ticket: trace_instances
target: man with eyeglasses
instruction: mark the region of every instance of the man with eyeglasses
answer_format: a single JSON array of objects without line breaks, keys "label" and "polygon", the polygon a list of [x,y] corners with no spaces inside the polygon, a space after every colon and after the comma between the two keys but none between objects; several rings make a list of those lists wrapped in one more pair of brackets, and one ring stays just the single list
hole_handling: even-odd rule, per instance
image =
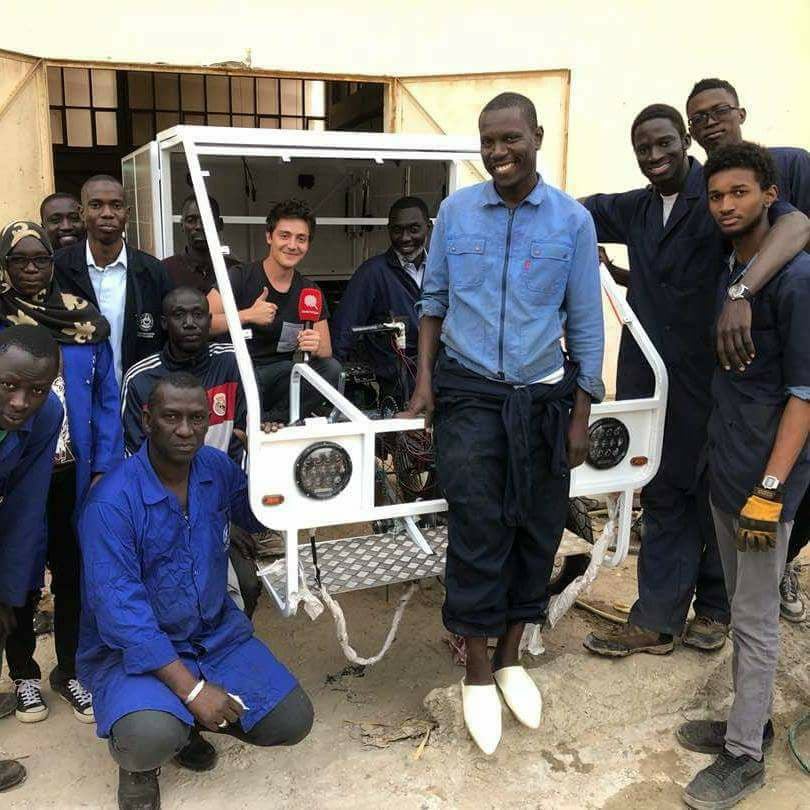
[{"label": "man with eyeglasses", "polygon": [[[708,506],[708,486],[702,452],[706,444],[715,358],[710,338],[714,317],[715,289],[726,246],[708,209],[702,165],[687,154],[691,141],[681,114],[670,105],[654,104],[641,111],[631,126],[631,141],[639,168],[651,185],[619,194],[596,194],[581,201],[593,216],[599,240],[628,245],[631,271],[624,271],[628,300],[663,359],[670,378],[661,465],[656,476],[642,491],[644,531],[638,566],[638,598],[625,625],[612,636],[599,632],[589,635],[584,645],[595,654],[616,658],[636,653],[667,654],[674,648],[674,637],[682,633],[693,598],[695,617],[685,628],[683,643],[706,652],[724,646],[730,615],[722,569]],[[760,265],[763,284],[806,245],[810,230],[806,216],[779,201],[769,209],[773,225],[751,266]],[[621,342],[617,380],[617,399],[639,398],[652,395],[654,381],[650,368],[633,339],[625,332]],[[745,369],[744,360],[721,355],[723,368]]]},{"label": "man with eyeglasses", "polygon": [[82,240],[85,236],[85,228],[81,216],[81,210],[79,200],[70,193],[58,192],[45,197],[40,206],[40,212],[41,224],[54,250],[71,246]]},{"label": "man with eyeglasses", "polygon": [[[738,144],[743,141],[741,128],[747,117],[747,110],[740,105],[737,91],[730,82],[717,78],[707,78],[697,82],[690,93],[686,105],[690,133],[709,156],[722,146]],[[810,152],[800,147],[770,147],[768,151],[777,169],[779,198],[791,204],[810,217]],[[793,561],[810,539],[810,492],[797,510],[791,536],[786,568],[780,585],[781,601],[781,614],[786,620],[797,623],[806,619],[807,609],[799,588],[798,579]],[[755,275],[750,269],[740,281],[746,288],[752,283]],[[750,318],[750,306],[744,302],[736,305]],[[746,289],[741,292],[751,298]]]}]

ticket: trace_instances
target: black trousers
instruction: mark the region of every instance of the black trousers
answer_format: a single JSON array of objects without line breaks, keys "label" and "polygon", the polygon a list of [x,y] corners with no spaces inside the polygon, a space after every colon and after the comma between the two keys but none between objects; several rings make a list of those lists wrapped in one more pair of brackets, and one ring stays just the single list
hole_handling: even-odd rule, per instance
[{"label": "black trousers", "polygon": [[810,540],[810,488],[805,494],[803,499],[798,508],[794,519],[792,531],[790,536],[787,561],[789,563],[794,560]]},{"label": "black trousers", "polygon": [[[278,360],[262,360],[254,361],[254,369],[262,405],[263,419],[286,421],[289,415],[289,393],[290,375],[294,364],[291,360],[282,359]],[[337,387],[342,367],[335,358],[324,358],[314,357],[309,361],[312,368],[327,380],[332,386]],[[301,381],[302,400],[301,415],[305,417],[311,415],[323,402],[323,396],[305,381]]]},{"label": "black trousers", "polygon": [[665,634],[677,635],[682,632],[693,597],[696,614],[728,624],[730,620],[730,609],[726,593],[724,576],[709,504],[709,490],[708,475],[704,474],[694,490],[687,490],[671,485],[660,474],[642,490],[641,503],[643,510],[643,534],[638,563],[638,583],[639,597],[631,610],[630,621],[643,628]]},{"label": "black trousers", "polygon": [[548,584],[566,520],[570,477],[551,474],[551,449],[539,429],[530,430],[527,456],[531,463],[532,497],[518,525],[505,517],[510,462],[506,428],[501,408],[485,404],[477,395],[438,396],[435,426],[438,484],[448,502],[448,541],[443,622],[450,632],[472,637],[500,637],[511,624],[522,622],[543,623],[549,601]]},{"label": "black trousers", "polygon": [[[170,713],[153,710],[143,710],[126,715],[117,721],[112,727],[108,744],[109,750],[116,763],[126,771],[139,772],[156,769],[172,759],[187,744],[191,728]],[[299,684],[248,732],[244,732],[239,724],[231,724],[217,733],[222,733],[252,745],[263,746],[295,745],[307,736],[313,724],[314,710],[308,696]]]},{"label": "black trousers", "polygon": [[[51,588],[54,598],[54,633],[57,663],[52,679],[64,681],[75,677],[75,658],[77,652],[81,606],[81,585],[80,581],[81,561],[79,547],[73,523],[76,495],[75,466],[54,469],[47,504],[48,538],[47,561],[52,574]],[[40,597],[38,591],[31,593],[25,606],[15,609],[17,627],[6,639],[6,653],[10,677],[14,679],[41,679],[41,670],[34,658],[36,639],[34,631],[34,616]]]}]

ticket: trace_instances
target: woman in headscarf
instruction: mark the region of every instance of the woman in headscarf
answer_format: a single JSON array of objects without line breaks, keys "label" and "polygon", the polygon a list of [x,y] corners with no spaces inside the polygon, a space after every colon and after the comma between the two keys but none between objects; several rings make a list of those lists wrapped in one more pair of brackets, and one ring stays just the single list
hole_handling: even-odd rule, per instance
[{"label": "woman in headscarf", "polygon": [[91,694],[76,680],[75,665],[81,607],[80,556],[74,520],[94,479],[110,469],[124,455],[118,393],[107,321],[89,301],[61,292],[53,274],[53,250],[42,228],[32,222],[14,221],[0,232],[0,329],[17,324],[36,324],[49,330],[61,349],[60,371],[52,388],[65,406],[65,417],[56,452],[47,510],[47,542],[42,537],[40,580],[30,583],[31,596],[25,606],[16,610],[17,628],[5,641],[10,674],[16,685],[18,720],[28,723],[46,719],[49,710],[41,692],[41,671],[33,657],[36,643],[33,621],[42,583],[46,557],[52,576],[51,589],[54,596],[54,629],[57,665],[49,677],[51,688],[71,704],[76,718],[85,723],[94,722]]}]

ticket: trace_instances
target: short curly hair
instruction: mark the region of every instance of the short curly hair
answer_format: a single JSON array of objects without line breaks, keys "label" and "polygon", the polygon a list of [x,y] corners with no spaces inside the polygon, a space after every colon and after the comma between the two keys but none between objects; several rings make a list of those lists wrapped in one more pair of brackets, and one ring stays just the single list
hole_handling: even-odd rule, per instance
[{"label": "short curly hair", "polygon": [[721,147],[711,153],[704,166],[704,177],[707,184],[713,175],[729,169],[749,169],[753,171],[761,188],[766,189],[777,184],[778,174],[773,160],[767,149],[759,144],[744,141],[739,143]]},{"label": "short curly hair", "polygon": [[316,223],[316,219],[313,210],[306,202],[296,199],[291,198],[280,202],[273,206],[267,216],[266,221],[266,231],[271,234],[281,219],[298,219],[303,220],[308,224],[310,242],[314,237]]},{"label": "short curly hair", "polygon": [[717,78],[706,78],[699,81],[694,85],[687,98],[686,103],[688,105],[692,98],[701,93],[709,90],[720,89],[727,91],[732,97],[736,105],[739,105],[739,99],[738,94],[734,86],[729,82],[725,80]]},{"label": "short curly hair", "polygon": [[633,121],[630,134],[632,143],[637,128],[648,121],[656,119],[666,119],[672,122],[682,139],[687,136],[687,130],[682,116],[678,110],[669,105],[658,103],[649,105],[639,112]]}]

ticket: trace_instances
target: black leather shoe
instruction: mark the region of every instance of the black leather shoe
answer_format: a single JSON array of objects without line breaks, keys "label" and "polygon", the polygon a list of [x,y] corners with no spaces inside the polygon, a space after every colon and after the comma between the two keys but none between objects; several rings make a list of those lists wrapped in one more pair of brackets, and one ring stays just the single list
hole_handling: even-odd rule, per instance
[{"label": "black leather shoe", "polygon": [[9,760],[0,760],[0,792],[10,789],[22,783],[27,776],[27,772],[23,765],[15,760],[11,759]]},{"label": "black leather shoe", "polygon": [[750,794],[764,785],[765,760],[757,761],[747,755],[735,756],[724,750],[711,765],[699,772],[683,792],[683,800],[688,806],[697,810],[728,810]]},{"label": "black leather shoe", "polygon": [[214,747],[202,737],[197,729],[192,729],[190,735],[188,743],[174,758],[175,763],[186,769],[199,772],[211,770],[215,767],[217,760],[217,753]]},{"label": "black leather shoe", "polygon": [[161,805],[158,781],[158,770],[139,772],[129,772],[119,767],[119,776],[118,799],[119,810],[160,810]]},{"label": "black leather shoe", "polygon": [[[728,723],[719,721],[697,720],[682,724],[677,730],[676,735],[679,743],[686,749],[700,753],[715,755],[721,754],[725,747],[725,739]],[[774,728],[772,723],[769,719],[763,730],[762,748],[763,752],[773,746],[774,736]]]}]

